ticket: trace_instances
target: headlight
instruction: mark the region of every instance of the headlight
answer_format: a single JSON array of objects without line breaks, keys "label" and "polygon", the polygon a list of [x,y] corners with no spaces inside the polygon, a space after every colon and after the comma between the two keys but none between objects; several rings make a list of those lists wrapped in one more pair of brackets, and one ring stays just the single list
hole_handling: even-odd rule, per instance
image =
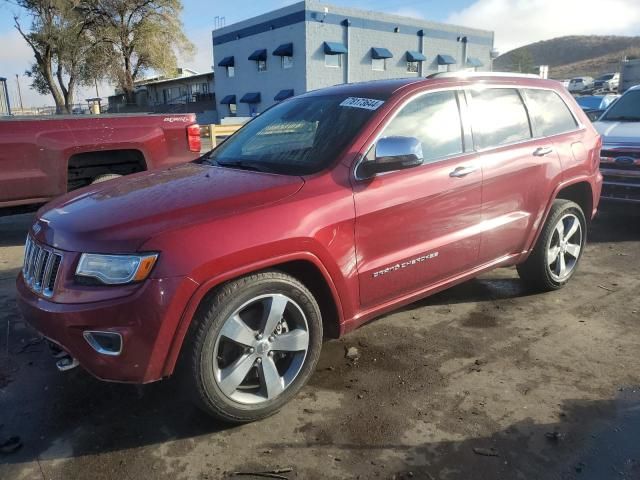
[{"label": "headlight", "polygon": [[84,277],[88,277],[96,279],[105,284],[113,285],[116,284],[125,284],[144,280],[148,277],[158,257],[158,254],[130,255],[116,255],[88,254],[86,253],[81,255],[79,263],[76,270],[76,275]]}]

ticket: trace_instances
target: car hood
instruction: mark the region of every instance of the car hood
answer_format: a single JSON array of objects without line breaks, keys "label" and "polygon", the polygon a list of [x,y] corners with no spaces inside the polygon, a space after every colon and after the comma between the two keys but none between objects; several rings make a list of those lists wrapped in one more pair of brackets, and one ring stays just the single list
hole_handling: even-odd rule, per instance
[{"label": "car hood", "polygon": [[135,251],[146,241],[161,233],[200,223],[210,222],[225,216],[236,215],[261,206],[279,201],[296,193],[305,184],[301,177],[279,175],[194,164],[186,164],[164,170],[150,171],[98,184],[73,192],[51,202],[40,210],[31,231],[37,240],[62,250],[82,252],[114,253]]},{"label": "car hood", "polygon": [[599,121],[594,123],[594,126],[603,138],[603,144],[612,144],[623,143],[640,145],[640,122],[626,122],[604,121]]}]

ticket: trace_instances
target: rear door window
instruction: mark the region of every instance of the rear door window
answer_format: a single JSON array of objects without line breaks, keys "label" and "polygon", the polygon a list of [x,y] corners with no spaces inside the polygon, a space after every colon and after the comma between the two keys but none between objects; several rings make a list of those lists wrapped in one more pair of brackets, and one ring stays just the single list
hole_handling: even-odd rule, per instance
[{"label": "rear door window", "polygon": [[521,97],[517,89],[501,88],[489,88],[480,90],[471,90],[471,111],[474,142],[477,149],[491,148],[531,139],[532,135],[528,115]]},{"label": "rear door window", "polygon": [[529,108],[529,112],[533,125],[536,136],[550,136],[571,131],[576,129],[577,123],[571,112],[565,103],[558,94],[550,90],[526,89],[527,104]]}]

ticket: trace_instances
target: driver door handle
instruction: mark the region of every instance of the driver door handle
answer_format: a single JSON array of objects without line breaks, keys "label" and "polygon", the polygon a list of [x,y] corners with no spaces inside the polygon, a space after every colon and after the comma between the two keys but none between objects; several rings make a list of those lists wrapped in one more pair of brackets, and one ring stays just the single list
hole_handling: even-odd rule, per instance
[{"label": "driver door handle", "polygon": [[457,178],[464,177],[476,171],[478,167],[472,166],[461,166],[454,169],[454,170],[450,172],[449,176]]},{"label": "driver door handle", "polygon": [[540,157],[545,156],[553,152],[553,148],[549,147],[538,147],[533,153],[534,156],[538,156]]}]

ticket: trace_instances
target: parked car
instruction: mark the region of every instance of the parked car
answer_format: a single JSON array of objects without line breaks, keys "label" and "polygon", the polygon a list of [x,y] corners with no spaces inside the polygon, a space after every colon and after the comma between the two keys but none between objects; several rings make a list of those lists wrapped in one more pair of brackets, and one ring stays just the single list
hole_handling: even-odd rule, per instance
[{"label": "parked car", "polygon": [[640,203],[640,85],[628,90],[612,105],[606,111],[594,125],[603,138],[603,145],[601,155],[601,169],[604,179],[602,194],[603,200],[615,202]]},{"label": "parked car", "polygon": [[138,174],[83,189],[59,198],[40,210],[28,234],[24,267],[17,280],[19,306],[28,322],[66,352],[61,369],[78,363],[101,380],[147,383],[179,373],[202,409],[229,422],[248,422],[276,413],[308,381],[318,360],[323,339],[339,337],[379,315],[498,267],[517,265],[519,275],[533,290],[559,290],[574,276],[584,249],[588,225],[598,206],[601,182],[598,168],[600,137],[569,93],[556,82],[529,76],[470,73],[343,85],[322,89],[283,101],[255,118],[215,149],[192,164]]},{"label": "parked car", "polygon": [[188,162],[200,156],[200,132],[195,120],[195,114],[166,114],[162,115],[109,115],[97,116],[79,115],[36,117],[0,117],[0,214],[14,211],[8,207],[42,204],[60,195],[95,182],[146,170]]},{"label": "parked car", "polygon": [[589,89],[593,87],[593,78],[586,76],[584,77],[576,77],[571,79],[569,83],[568,90],[573,93],[582,92]]},{"label": "parked car", "polygon": [[614,91],[618,91],[620,73],[609,73],[600,76],[593,82],[593,86],[594,90]]},{"label": "parked car", "polygon": [[619,95],[608,94],[606,95],[591,95],[577,96],[576,101],[591,120],[594,121],[598,119],[611,104],[619,98]]},{"label": "parked car", "polygon": [[570,83],[570,79],[564,79],[562,80],[558,80],[562,85],[564,87],[568,89]]}]

